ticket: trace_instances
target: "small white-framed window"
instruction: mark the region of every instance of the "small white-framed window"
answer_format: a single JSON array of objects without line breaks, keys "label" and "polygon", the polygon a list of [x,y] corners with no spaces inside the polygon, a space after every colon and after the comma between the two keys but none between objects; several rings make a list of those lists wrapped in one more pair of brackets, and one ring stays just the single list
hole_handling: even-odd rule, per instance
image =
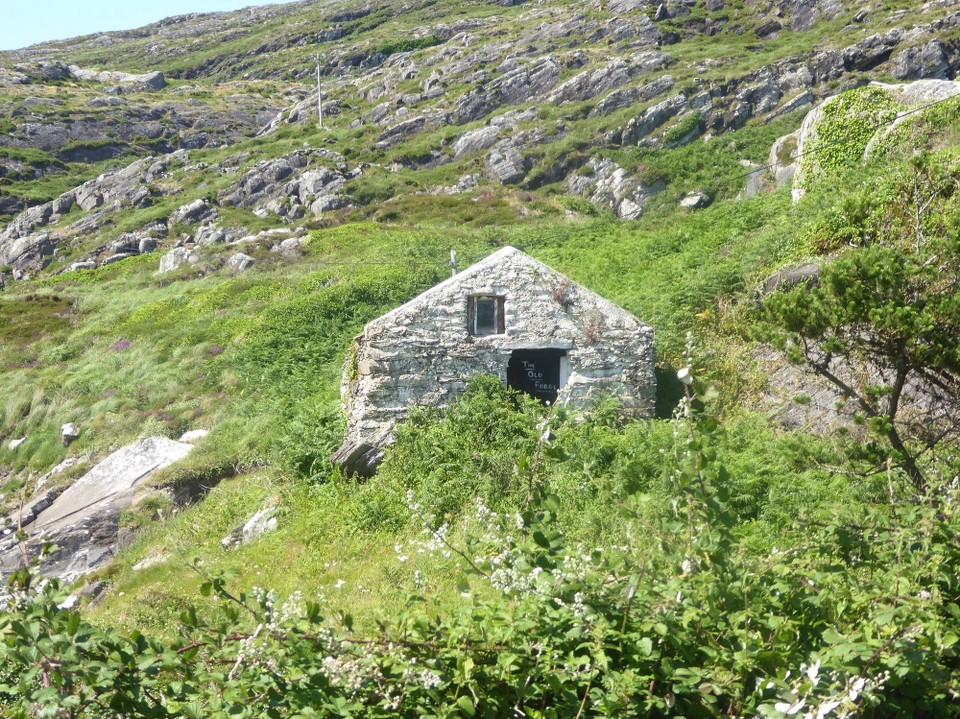
[{"label": "small white-framed window", "polygon": [[505,328],[504,297],[493,295],[475,295],[468,297],[467,307],[468,311],[467,323],[469,333],[473,335],[483,335],[504,334]]}]

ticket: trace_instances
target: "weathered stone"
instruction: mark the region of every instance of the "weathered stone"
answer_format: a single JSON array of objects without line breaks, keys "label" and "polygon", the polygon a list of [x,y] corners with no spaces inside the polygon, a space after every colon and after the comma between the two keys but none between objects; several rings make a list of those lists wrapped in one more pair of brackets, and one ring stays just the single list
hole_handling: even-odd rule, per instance
[{"label": "weathered stone", "polygon": [[76,196],[77,203],[84,212],[88,212],[103,204],[104,200],[103,194],[100,192],[97,183],[86,183],[78,188]]},{"label": "weathered stone", "polygon": [[37,517],[44,511],[51,506],[59,494],[59,490],[51,490],[42,493],[17,510],[18,519],[21,526],[24,527],[34,522]]},{"label": "weathered stone", "polygon": [[458,160],[464,157],[478,153],[492,146],[496,141],[501,131],[499,127],[491,125],[468,132],[460,136],[453,144],[454,159]]},{"label": "weathered stone", "polygon": [[274,249],[283,256],[289,258],[295,258],[303,255],[303,248],[307,241],[304,237],[295,237],[293,238],[288,238],[280,242]]},{"label": "weathered stone", "polygon": [[814,54],[808,61],[808,67],[811,73],[814,83],[822,83],[839,79],[844,75],[845,71],[843,55],[840,51],[825,51]]},{"label": "weathered stone", "polygon": [[499,377],[504,383],[543,399],[581,407],[602,394],[617,396],[626,415],[652,416],[655,392],[653,330],[623,310],[514,248],[507,247],[369,324],[357,339],[344,370],[342,393],[346,406],[350,438],[336,457],[352,464],[364,460],[368,452],[384,445],[396,421],[415,406],[444,405],[460,394],[472,376],[483,374]]},{"label": "weathered stone", "polygon": [[756,35],[762,39],[767,39],[776,35],[783,27],[781,23],[775,19],[771,18],[760,23],[755,30]]},{"label": "weathered stone", "polygon": [[52,201],[51,204],[52,214],[58,216],[66,214],[72,208],[76,201],[76,197],[75,192],[71,191],[61,195]]},{"label": "weathered stone", "polygon": [[807,107],[811,107],[814,103],[815,97],[812,92],[808,90],[800,93],[792,98],[783,103],[777,108],[776,115],[786,115]]},{"label": "weathered stone", "polygon": [[390,147],[407,138],[424,130],[427,126],[427,116],[416,116],[418,117],[407,118],[389,127],[380,137],[378,144],[385,147]]},{"label": "weathered stone", "polygon": [[81,271],[87,271],[91,270],[96,269],[96,262],[91,260],[84,261],[80,261],[72,263],[68,268],[68,271],[72,272]]},{"label": "weathered stone", "polygon": [[890,94],[898,102],[912,108],[943,100],[960,95],[960,81],[953,81],[930,79],[922,79],[905,84],[889,84],[874,82],[870,86],[879,88]]},{"label": "weathered stone", "polygon": [[298,179],[295,186],[292,183],[284,189],[285,194],[290,195],[296,193],[302,205],[309,205],[319,197],[328,194],[334,194],[342,190],[346,184],[346,179],[342,173],[325,168],[317,168],[303,173]]},{"label": "weathered stone", "polygon": [[178,441],[182,443],[193,444],[209,435],[209,430],[201,429],[186,431],[179,439]]},{"label": "weathered stone", "polygon": [[53,255],[56,245],[51,235],[47,231],[17,238],[6,243],[0,238],[0,265],[7,265],[13,268],[15,277],[20,278],[28,271],[45,267],[49,262],[49,258]]},{"label": "weathered stone", "polygon": [[709,195],[700,191],[688,193],[680,202],[680,206],[688,210],[702,209],[707,207],[711,203],[711,199]]},{"label": "weathered stone", "polygon": [[639,88],[629,87],[616,90],[612,92],[600,101],[591,113],[592,116],[611,114],[617,110],[636,104],[649,101],[670,91],[674,86],[674,78],[669,75],[665,75]]},{"label": "weathered stone", "polygon": [[636,220],[642,216],[644,207],[652,196],[663,189],[664,185],[660,183],[652,187],[648,187],[632,176],[624,169],[608,158],[591,158],[582,173],[570,175],[568,179],[568,193],[587,197],[591,202],[599,207],[614,211],[621,220]]},{"label": "weathered stone", "polygon": [[134,256],[136,256],[136,253],[117,253],[107,257],[100,262],[100,266],[107,266],[116,263]]},{"label": "weathered stone", "polygon": [[686,97],[682,95],[675,95],[649,108],[641,116],[631,119],[622,132],[621,145],[633,145],[653,132],[669,120],[687,108]]},{"label": "weathered stone", "polygon": [[[881,89],[898,102],[910,108],[960,95],[960,82],[932,79],[924,79],[905,84],[895,84],[871,83],[871,87]],[[812,109],[805,117],[797,134],[795,156],[802,157],[808,148],[815,143],[818,136],[818,127],[824,116],[824,109],[837,100],[838,96],[831,96]],[[815,176],[819,169],[817,162],[811,162],[809,166],[805,163],[796,165],[793,183],[792,194],[794,202],[799,202],[805,194],[804,186],[811,174]],[[866,144],[865,156],[869,157],[877,143],[900,125],[910,115],[903,115],[892,123],[881,126],[877,132]]]},{"label": "weathered stone", "polygon": [[85,69],[75,66],[70,66],[69,71],[74,78],[81,81],[90,81],[113,84],[133,85],[138,89],[149,89],[158,90],[166,87],[166,82],[162,72],[156,71],[144,74],[134,74],[110,71],[100,71]]},{"label": "weathered stone", "polygon": [[843,51],[844,67],[849,71],[866,71],[872,69],[889,58],[893,50],[900,41],[904,30],[897,28],[886,33],[873,35],[865,40],[850,47]]},{"label": "weathered stone", "polygon": [[248,544],[258,539],[265,534],[276,531],[278,524],[277,511],[275,507],[269,507],[256,514],[244,524],[242,530],[243,544]]},{"label": "weathered stone", "polygon": [[460,98],[454,114],[457,124],[464,124],[481,118],[501,106],[527,102],[545,93],[555,86],[559,79],[561,65],[551,56],[543,56],[527,66],[511,67],[500,77],[488,84],[481,85]]},{"label": "weathered stone", "polygon": [[10,451],[13,451],[26,442],[26,438],[24,436],[23,438],[13,439],[9,441],[7,446]]},{"label": "weathered stone", "polygon": [[645,9],[652,4],[652,0],[600,0],[597,4],[599,9],[604,9],[611,14],[620,15],[634,12]]},{"label": "weathered stone", "polygon": [[102,596],[108,586],[105,581],[94,581],[84,586],[80,591],[80,596],[93,602]]},{"label": "weathered stone", "polygon": [[820,285],[821,265],[817,264],[806,264],[801,266],[780,271],[768,278],[763,284],[763,295],[769,295],[777,291],[793,289],[802,284],[812,287],[816,287]]},{"label": "weathered stone", "polygon": [[60,434],[62,443],[67,447],[80,437],[81,431],[79,427],[74,423],[67,423],[62,426]]},{"label": "weathered stone", "polygon": [[250,544],[264,535],[276,531],[278,527],[277,507],[270,506],[258,512],[240,527],[234,530],[220,542],[223,549],[227,549]]},{"label": "weathered stone", "polygon": [[131,567],[132,570],[138,572],[161,564],[170,558],[170,553],[162,553],[156,555],[150,556],[138,562]]},{"label": "weathered stone", "polygon": [[136,209],[143,209],[152,205],[153,203],[153,198],[150,190],[146,187],[141,187],[130,199],[130,205]]},{"label": "weathered stone", "polygon": [[459,178],[455,185],[435,188],[431,193],[437,195],[456,195],[471,191],[477,188],[479,184],[478,177],[472,174],[468,174]]},{"label": "weathered stone", "polygon": [[212,221],[216,216],[216,210],[212,208],[207,200],[203,198],[199,198],[187,204],[182,206],[172,213],[168,221],[168,225],[187,224],[194,224],[206,221]]},{"label": "weathered stone", "polygon": [[347,476],[357,476],[368,478],[373,476],[385,456],[384,445],[389,444],[389,432],[383,432],[381,438],[368,441],[348,437],[337,451],[330,458],[331,463],[340,468],[341,472]]},{"label": "weathered stone", "polygon": [[200,246],[209,246],[226,243],[230,239],[226,231],[219,225],[212,223],[205,223],[198,228],[194,234],[193,241]]},{"label": "weathered stone", "polygon": [[780,101],[782,94],[777,84],[765,78],[757,82],[748,84],[736,94],[736,102],[750,105],[750,116],[760,115],[775,109]]},{"label": "weathered stone", "polygon": [[[134,500],[136,490],[155,472],[183,458],[192,450],[192,446],[163,438],[148,438],[127,446],[110,455],[67,489],[39,513],[29,527],[28,550],[35,553],[40,544],[48,540],[55,544],[58,549],[41,564],[41,573],[71,581],[100,567],[112,558],[118,547],[118,517]],[[9,571],[20,564],[21,554],[17,547],[2,546],[0,550],[0,571]]]},{"label": "weathered stone", "polygon": [[181,247],[174,248],[163,257],[161,259],[158,271],[158,274],[163,274],[177,269],[186,264],[194,264],[200,261],[200,256],[186,248]]},{"label": "weathered stone", "polygon": [[782,0],[779,4],[779,14],[790,18],[790,30],[804,32],[812,29],[817,21],[822,17],[826,19],[832,19],[843,13],[845,9],[844,4],[839,0]]},{"label": "weathered stone", "polygon": [[44,227],[52,217],[53,213],[53,203],[46,203],[34,207],[28,208],[9,225],[3,232],[3,236],[14,238],[23,236],[34,230]]},{"label": "weathered stone", "polygon": [[327,212],[345,208],[351,206],[351,202],[348,197],[340,195],[323,195],[311,204],[310,210],[314,215],[318,217]]},{"label": "weathered stone", "polygon": [[[320,212],[347,206],[350,199],[341,199],[338,195],[345,187],[348,179],[354,179],[363,173],[358,167],[355,173],[346,174],[346,161],[341,154],[324,149],[299,151],[278,160],[261,163],[246,173],[236,185],[221,196],[221,203],[252,210],[262,216],[267,216],[271,212],[289,220],[298,219],[305,215],[308,207],[318,216]],[[333,163],[336,168],[310,166],[318,160],[325,160]]]},{"label": "weathered stone", "polygon": [[239,252],[232,255],[227,261],[225,267],[229,271],[235,273],[239,273],[249,269],[255,264],[255,259],[247,254]]},{"label": "weathered stone", "polygon": [[584,72],[577,75],[556,87],[552,93],[547,97],[547,101],[556,104],[584,101],[602,93],[608,92],[625,84],[630,81],[631,77],[630,69],[624,60],[617,58],[598,69]]},{"label": "weathered stone", "polygon": [[777,190],[788,186],[792,181],[797,171],[799,157],[796,155],[798,144],[799,133],[795,132],[784,136],[775,141],[771,149],[767,164],[776,183]]},{"label": "weathered stone", "polygon": [[497,143],[485,159],[485,166],[488,178],[503,184],[514,184],[520,181],[525,177],[527,170],[527,164],[525,159],[511,140],[505,140]]},{"label": "weathered stone", "polygon": [[138,253],[139,244],[141,239],[138,235],[131,233],[125,233],[110,243],[105,248],[106,252],[115,253]]},{"label": "weathered stone", "polygon": [[950,68],[943,44],[937,39],[922,46],[909,48],[903,51],[893,58],[892,76],[902,80],[910,80],[923,78],[944,79],[948,78]]},{"label": "weathered stone", "polygon": [[25,207],[23,200],[14,196],[0,196],[0,215],[14,215],[22,211]]},{"label": "weathered stone", "polygon": [[674,63],[674,58],[669,54],[659,51],[648,50],[635,54],[629,58],[629,69],[632,77],[640,77],[666,68]]}]

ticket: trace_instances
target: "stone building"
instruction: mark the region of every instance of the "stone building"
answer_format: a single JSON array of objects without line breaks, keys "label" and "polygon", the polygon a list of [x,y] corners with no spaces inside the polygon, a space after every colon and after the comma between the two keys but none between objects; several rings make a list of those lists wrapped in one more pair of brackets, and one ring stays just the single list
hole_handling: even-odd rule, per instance
[{"label": "stone building", "polygon": [[349,472],[373,473],[396,423],[415,406],[443,406],[462,392],[471,377],[482,373],[499,377],[505,384],[546,402],[582,407],[603,394],[616,396],[627,415],[646,418],[654,414],[655,390],[653,330],[636,317],[513,247],[506,247],[370,323],[356,339],[344,368],[342,395],[348,419],[348,439],[332,459]]}]

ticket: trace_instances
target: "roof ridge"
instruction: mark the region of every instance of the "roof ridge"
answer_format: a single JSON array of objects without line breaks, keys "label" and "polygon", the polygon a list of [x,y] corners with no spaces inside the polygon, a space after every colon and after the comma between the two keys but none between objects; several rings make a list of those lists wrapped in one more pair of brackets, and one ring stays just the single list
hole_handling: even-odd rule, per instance
[{"label": "roof ridge", "polygon": [[[507,257],[518,255],[525,261],[560,278],[573,282],[564,274],[515,247],[506,245],[463,270],[428,289],[399,306],[367,323],[363,329],[363,335],[387,323],[410,308],[464,280],[473,276]],[[579,283],[573,283],[595,297],[607,311],[625,314],[639,324],[649,326],[634,315],[620,306]]]}]

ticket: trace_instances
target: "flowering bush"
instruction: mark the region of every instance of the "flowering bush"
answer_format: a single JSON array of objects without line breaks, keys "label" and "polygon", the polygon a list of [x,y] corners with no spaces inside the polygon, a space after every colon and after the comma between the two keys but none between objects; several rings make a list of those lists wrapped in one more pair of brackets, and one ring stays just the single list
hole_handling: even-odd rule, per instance
[{"label": "flowering bush", "polygon": [[15,575],[0,628],[0,700],[10,717],[448,717],[799,716],[813,718],[853,716],[957,716],[960,551],[957,487],[942,487],[937,504],[840,510],[830,517],[805,518],[784,534],[784,549],[756,552],[738,542],[728,495],[729,477],[714,457],[725,436],[709,411],[712,393],[689,371],[683,377],[689,393],[675,416],[675,445],[669,462],[675,489],[672,510],[651,537],[638,535],[615,546],[592,546],[571,540],[557,520],[558,500],[535,483],[533,500],[525,511],[495,511],[481,500],[456,526],[437,522],[410,493],[407,508],[424,523],[423,539],[396,549],[403,567],[413,553],[434,557],[420,565],[448,572],[454,562],[462,571],[461,606],[439,615],[430,605],[430,568],[411,573],[412,592],[406,610],[374,633],[355,630],[352,617],[323,601],[294,596],[281,603],[269,590],[234,595],[225,577],[208,576],[202,592],[220,597],[223,612],[215,621],[187,610],[173,642],[97,628],[68,606],[66,591],[55,581],[39,581],[27,570]]}]

